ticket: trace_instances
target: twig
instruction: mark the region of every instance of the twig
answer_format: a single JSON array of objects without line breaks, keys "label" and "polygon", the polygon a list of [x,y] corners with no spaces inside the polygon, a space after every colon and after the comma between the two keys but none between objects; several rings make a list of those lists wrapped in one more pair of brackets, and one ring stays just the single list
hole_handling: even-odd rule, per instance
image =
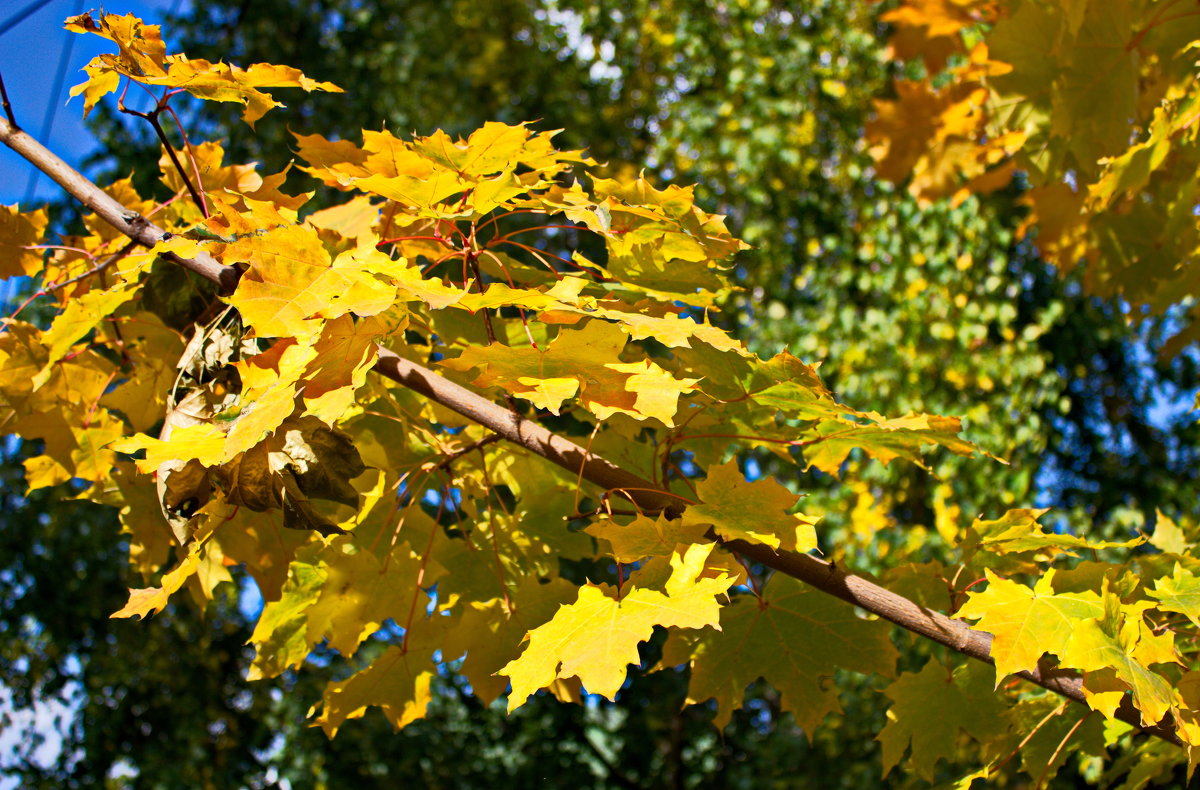
[{"label": "twig", "polygon": [[135,240],[131,239],[126,245],[100,263],[89,269],[62,282],[44,286],[43,291],[47,293],[52,293],[94,275],[101,273],[114,263],[126,257],[139,243]]},{"label": "twig", "polygon": [[443,470],[459,458],[470,453],[483,448],[490,444],[497,442],[503,437],[494,433],[486,436],[479,440],[448,454],[432,467],[433,470]]},{"label": "twig", "polygon": [[1012,758],[1016,756],[1037,733],[1040,729],[1054,718],[1063,713],[1067,707],[1065,701],[1058,706],[1045,716],[1030,730],[1014,749],[1011,750],[1004,760],[989,770],[989,777],[995,777]]},{"label": "twig", "polygon": [[1059,756],[1066,745],[1074,734],[1085,721],[1091,716],[1094,711],[1088,710],[1064,736],[1050,757],[1046,765],[1038,779],[1034,790],[1041,790],[1049,774],[1050,769]]},{"label": "twig", "polygon": [[[501,559],[499,544],[499,538],[494,515],[494,508],[489,500],[488,505],[488,516],[489,528],[493,551],[493,557],[499,583],[501,587],[505,612],[511,615],[513,611],[513,605],[508,592],[508,587]],[[495,491],[488,472],[486,455],[479,446],[480,467],[484,477],[485,490],[489,492],[489,499],[494,498],[505,512],[506,516],[512,517],[501,497]],[[495,433],[487,438],[498,437]]]},{"label": "twig", "polygon": [[186,130],[174,109],[167,103],[164,107],[174,121],[181,135],[195,178],[201,200],[201,210],[206,219],[211,215],[207,202],[206,194],[203,188],[203,182],[193,148],[188,137]]},{"label": "twig", "polygon": [[9,123],[13,129],[20,130],[20,127],[16,121],[14,114],[4,83],[2,74],[0,74],[0,100]]},{"label": "twig", "polygon": [[209,215],[206,203],[198,191],[179,160],[175,150],[158,120],[158,114],[162,108],[160,107],[148,113],[142,112],[125,107],[123,103],[119,101],[118,106],[121,112],[141,118],[149,122],[163,145],[173,165],[183,181],[194,203],[206,219]]}]

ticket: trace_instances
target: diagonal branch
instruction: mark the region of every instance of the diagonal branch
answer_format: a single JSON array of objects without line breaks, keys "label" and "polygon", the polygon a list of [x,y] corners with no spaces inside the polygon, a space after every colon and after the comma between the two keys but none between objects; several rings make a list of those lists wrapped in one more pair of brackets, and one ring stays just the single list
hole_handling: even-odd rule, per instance
[{"label": "diagonal branch", "polygon": [[[374,371],[429,398],[604,489],[623,495],[642,511],[679,515],[679,498],[659,486],[628,471],[496,403],[380,346]],[[776,550],[761,544],[729,539],[721,545],[747,559],[778,571],[973,659],[993,664],[990,652],[992,636],[914,602],[861,577],[810,555]],[[150,248],[159,241],[164,232],[125,208],[30,137],[0,117],[0,140],[46,173],[74,197],[129,237]],[[1079,674],[1058,669],[1044,658],[1037,668],[1017,675],[1068,699],[1086,704]],[[206,255],[190,260],[169,253],[162,256],[217,283],[226,295],[235,289],[240,272]],[[1169,724],[1142,725],[1139,712],[1126,694],[1116,712],[1116,718],[1176,745],[1182,743]]]},{"label": "diagonal branch", "polygon": [[[126,208],[28,134],[14,127],[8,120],[0,118],[0,141],[32,163],[62,187],[66,192],[118,230],[145,247],[152,247],[162,239],[164,231],[137,213]],[[187,259],[167,251],[161,256],[218,284],[223,294],[232,294],[240,275],[236,268],[224,265],[205,253],[191,259]]]}]

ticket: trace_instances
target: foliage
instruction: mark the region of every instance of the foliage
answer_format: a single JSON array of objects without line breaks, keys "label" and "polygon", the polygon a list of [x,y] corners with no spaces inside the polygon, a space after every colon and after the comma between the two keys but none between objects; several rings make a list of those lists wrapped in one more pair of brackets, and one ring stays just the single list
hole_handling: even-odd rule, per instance
[{"label": "foliage", "polygon": [[[519,653],[520,636],[539,630],[519,614],[547,602],[521,586],[524,575],[562,589],[561,604],[573,594],[545,555],[584,560],[619,531],[625,542],[604,557],[648,561],[614,588],[585,584],[577,595],[591,603],[653,601],[698,594],[710,606],[737,592],[721,617],[726,631],[673,631],[670,663],[692,665],[693,691],[707,695],[712,651],[739,629],[738,607],[791,609],[774,576],[767,584],[714,555],[712,536],[752,540],[804,551],[814,546],[811,519],[790,516],[793,499],[752,491],[734,466],[716,466],[735,447],[756,447],[781,463],[803,462],[836,474],[854,445],[880,458],[923,458],[916,447],[928,440],[968,453],[945,417],[886,418],[837,404],[808,367],[784,354],[765,362],[744,352],[700,313],[720,296],[719,262],[738,247],[719,220],[696,209],[687,190],[657,190],[640,180],[595,178],[590,189],[557,180],[573,159],[521,125],[493,125],[459,141],[436,135],[407,144],[386,133],[365,134],[363,146],[298,137],[308,171],[330,185],[388,199],[380,205],[360,198],[297,222],[301,202],[278,191],[280,180],[225,166],[216,146],[194,146],[203,199],[197,206],[177,200],[155,217],[175,236],[157,249],[189,256],[201,251],[250,265],[230,302],[241,314],[194,335],[191,361],[177,377],[163,359],[182,347],[163,326],[187,326],[192,305],[212,296],[210,286],[196,285],[156,304],[150,286],[166,264],[133,252],[92,273],[90,264],[123,244],[110,230],[78,242],[91,260],[56,253],[41,274],[44,289],[85,270],[90,276],[58,290],[63,312],[44,333],[30,325],[10,325],[10,404],[29,411],[17,425],[48,448],[27,465],[31,486],[73,478],[92,482],[91,495],[125,508],[143,569],[155,570],[168,555],[161,526],[149,524],[129,466],[102,446],[128,430],[151,430],[171,400],[170,434],[126,440],[115,448],[147,450],[142,470],[158,469],[163,509],[191,550],[157,587],[134,594],[125,613],[158,610],[183,583],[210,599],[232,563],[245,562],[270,600],[254,636],[263,675],[297,664],[322,638],[347,656],[389,618],[404,624],[392,647],[355,679],[391,668],[392,699],[359,698],[354,679],[330,685],[320,720],[331,731],[373,701],[403,724],[423,707],[434,672],[417,663],[442,644],[466,649],[471,689],[486,698],[493,673],[469,665],[481,651],[554,666],[526,681],[539,687],[579,676],[590,690],[616,691],[625,662],[604,682],[540,642]],[[682,514],[688,533],[641,516],[628,525],[604,515],[618,500],[595,489],[582,505],[570,479],[496,444],[448,412],[366,377],[375,341],[435,362],[480,387],[500,387],[512,409],[590,439],[590,445],[694,502]],[[1083,586],[1106,601],[1102,611],[1077,612],[1070,628],[1107,647],[1100,665],[1077,644],[1041,645],[1070,666],[1115,672],[1091,689],[1097,710],[1112,715],[1114,691],[1129,685],[1143,713],[1173,711],[1178,725],[1187,725],[1186,681],[1162,664],[1177,661],[1168,639],[1139,631],[1130,612],[1173,612],[1152,591],[1127,585],[1116,594],[1094,572]],[[1062,555],[1057,543],[1028,521],[1020,527],[1036,537],[1018,550],[993,541],[977,555],[966,531],[963,579],[947,580],[953,597],[985,569],[1033,573],[1032,558]],[[548,236],[586,253],[557,260],[497,229],[504,209],[564,216]],[[809,706],[808,730],[829,711],[819,671],[767,666],[746,668]],[[993,765],[1008,761],[1000,745],[1027,726],[1027,697],[996,731],[968,730]],[[848,616],[806,602],[801,617],[837,634]],[[562,515],[600,517],[594,544],[566,528]],[[834,651],[829,663],[889,675],[887,663],[856,663],[848,650]],[[466,638],[491,621],[505,633],[484,647]],[[351,538],[284,533],[279,526],[302,526],[324,534],[351,527]],[[476,539],[493,542],[494,571],[470,548]],[[913,742],[913,761],[925,775],[937,759]],[[446,617],[413,618],[434,580],[430,606]],[[682,433],[708,424],[745,440]],[[1147,581],[1172,573],[1155,560],[1139,569]],[[38,222],[12,219],[19,245]],[[562,628],[577,610],[567,605],[546,624]],[[266,536],[285,543],[285,554],[267,557]],[[748,678],[726,679],[735,705]],[[688,628],[662,608],[654,623]],[[164,179],[177,194],[181,173],[164,167]],[[122,202],[150,208],[123,186]],[[920,568],[934,583],[944,573],[938,565]],[[386,234],[370,228],[381,205]],[[649,635],[641,624],[627,637],[636,644]],[[304,411],[352,438],[306,421]],[[640,606],[611,609],[636,621]],[[399,260],[375,249],[387,238]],[[612,580],[603,561],[588,573]],[[689,484],[686,479],[707,467],[709,479]],[[972,593],[970,605],[989,609],[988,599]],[[40,264],[18,256],[22,274]],[[558,644],[589,652],[590,642]],[[1062,736],[1085,738],[1079,725]],[[360,506],[350,516],[334,504]]]}]

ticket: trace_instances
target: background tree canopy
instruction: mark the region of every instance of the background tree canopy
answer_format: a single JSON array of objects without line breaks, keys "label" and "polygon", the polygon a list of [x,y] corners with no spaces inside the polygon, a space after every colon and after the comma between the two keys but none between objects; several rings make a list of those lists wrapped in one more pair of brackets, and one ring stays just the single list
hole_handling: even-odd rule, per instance
[{"label": "background tree canopy", "polygon": [[[990,194],[933,199],[882,179],[866,131],[881,99],[901,95],[893,79],[939,72],[890,39],[907,29],[892,4],[825,2],[586,2],[527,0],[374,3],[213,0],[190,9],[166,28],[173,50],[216,61],[287,64],[348,89],[345,94],[297,94],[250,129],[238,121],[241,105],[191,104],[182,121],[195,138],[223,140],[227,161],[260,161],[262,173],[286,168],[300,145],[290,131],[356,141],[362,128],[464,135],[492,120],[560,130],[559,149],[587,148],[600,175],[626,180],[642,170],[657,183],[697,184],[697,205],[727,215],[729,230],[753,246],[735,257],[735,290],[714,318],[765,357],[784,347],[813,364],[840,400],[870,411],[964,415],[967,438],[1009,463],[945,454],[930,457],[934,472],[852,456],[846,483],[815,470],[799,474],[765,449],[749,450],[738,459],[749,476],[776,475],[822,517],[821,551],[923,601],[909,563],[948,562],[955,537],[977,515],[993,518],[1013,507],[1050,507],[1054,531],[1117,541],[1154,528],[1157,512],[1186,521],[1197,502],[1197,428],[1188,400],[1200,385],[1193,346],[1167,356],[1158,352],[1182,324],[1178,310],[1133,322],[1130,301],[1086,287],[1084,269],[1060,272],[1022,230],[1034,185],[1020,177]],[[301,670],[247,683],[253,649],[246,646],[258,615],[254,581],[244,572],[200,614],[182,594],[146,623],[107,619],[143,581],[123,560],[129,543],[112,512],[75,499],[71,484],[24,494],[22,459],[37,449],[13,444],[7,453],[0,560],[0,669],[16,710],[65,696],[76,713],[62,727],[59,757],[48,765],[33,758],[34,739],[3,769],[23,786],[234,787],[379,785],[620,787],[908,787],[957,778],[992,755],[970,738],[946,744],[929,772],[892,770],[876,739],[893,703],[872,677],[840,672],[828,679],[844,710],[804,733],[770,685],[760,682],[721,733],[711,705],[683,707],[689,680],[679,672],[649,672],[662,657],[664,634],[652,638],[618,699],[568,707],[543,694],[512,714],[480,704],[454,662],[441,664],[428,716],[397,732],[377,710],[343,728],[335,740],[307,726],[306,711],[330,680],[346,678],[390,643],[384,632],[352,660],[320,647]],[[91,117],[106,152],[93,168],[134,179],[141,194],[164,196],[151,166],[160,156],[154,135],[101,103]],[[1036,782],[1072,722],[1053,721],[1017,762]],[[1100,782],[1098,761],[1081,750],[1051,782],[1064,787]],[[936,649],[904,640],[900,668],[916,673]],[[1159,763],[1132,756],[1109,770],[1115,782],[1134,759],[1143,759],[1130,788],[1159,771]],[[613,570],[581,562],[562,571],[575,581],[612,577]],[[1037,724],[1058,704],[1032,698],[1015,714]],[[288,191],[310,190],[312,181],[293,168]],[[183,277],[154,286],[179,300]],[[1167,781],[1183,772],[1164,759]]]}]

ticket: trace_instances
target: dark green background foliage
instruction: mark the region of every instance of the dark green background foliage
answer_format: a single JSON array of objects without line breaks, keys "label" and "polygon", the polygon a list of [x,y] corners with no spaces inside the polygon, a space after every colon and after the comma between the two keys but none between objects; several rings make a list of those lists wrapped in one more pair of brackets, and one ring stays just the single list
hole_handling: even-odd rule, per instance
[{"label": "dark green background foliage", "polygon": [[[934,560],[945,555],[937,523],[998,515],[1010,506],[1053,505],[1064,528],[1122,535],[1152,519],[1156,507],[1175,515],[1196,501],[1196,431],[1178,396],[1198,383],[1192,358],[1157,359],[1162,324],[1128,325],[1123,309],[1082,296],[1017,238],[1019,185],[988,199],[927,206],[875,179],[862,131],[874,97],[887,93],[891,71],[876,5],[816,0],[796,2],[466,0],[351,2],[328,0],[208,0],[164,30],[169,50],[246,65],[261,61],[291,65],[347,88],[346,94],[290,94],[288,109],[269,114],[252,134],[231,105],[188,105],[183,115],[193,138],[224,138],[230,161],[257,160],[272,171],[288,165],[292,131],[355,138],[361,128],[465,133],[491,119],[562,130],[560,146],[588,148],[606,174],[647,173],[663,182],[696,183],[700,205],[729,214],[732,229],[756,247],[739,259],[735,274],[740,287],[722,313],[764,355],[785,347],[812,363],[847,404],[894,414],[915,410],[966,416],[968,437],[1011,462],[934,457],[935,478],[914,467],[867,465],[868,485],[848,489],[819,474],[784,482],[810,494],[805,510],[823,513],[822,545],[860,570],[882,572],[894,547]],[[115,517],[58,491],[23,498],[19,457],[4,464],[0,566],[0,670],[17,709],[67,693],[79,715],[64,726],[59,759],[40,767],[28,742],[3,772],[30,787],[333,787],[905,787],[921,782],[894,772],[883,780],[874,735],[883,726],[886,701],[858,676],[835,677],[845,710],[808,738],[779,712],[776,692],[756,686],[726,732],[717,734],[706,705],[680,709],[687,686],[678,671],[636,672],[616,703],[564,706],[544,694],[509,718],[498,708],[483,709],[448,665],[428,717],[395,734],[375,710],[330,741],[303,721],[324,683],[355,669],[335,654],[275,681],[245,683],[250,619],[233,592],[202,615],[182,599],[149,622],[109,621],[130,586],[144,586],[126,567]],[[97,168],[124,175],[134,170],[149,191],[157,152],[149,133],[102,109],[93,117],[107,154]],[[904,667],[920,667],[928,650],[909,646]],[[311,190],[311,180],[296,172],[290,185]],[[643,670],[658,658],[651,642]]]}]

